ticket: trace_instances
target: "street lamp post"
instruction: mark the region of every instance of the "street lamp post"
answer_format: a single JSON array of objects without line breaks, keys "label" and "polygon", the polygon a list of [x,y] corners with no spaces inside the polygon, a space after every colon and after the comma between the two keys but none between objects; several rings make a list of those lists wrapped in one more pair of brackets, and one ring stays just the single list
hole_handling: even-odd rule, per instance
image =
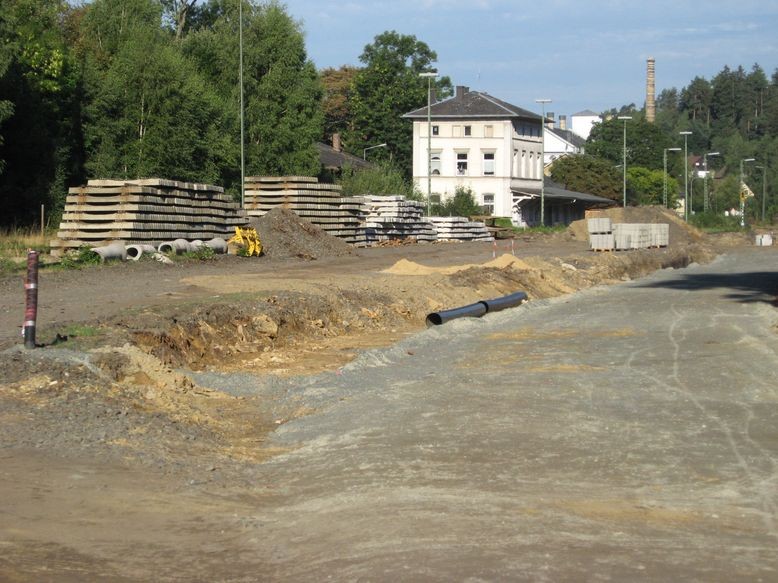
[{"label": "street lamp post", "polygon": [[764,165],[758,165],[754,167],[762,169],[763,173],[763,177],[762,184],[763,188],[762,197],[761,221],[764,223],[765,219],[766,201],[766,164]]},{"label": "street lamp post", "polygon": [[688,136],[693,133],[690,131],[681,131],[680,134],[684,136],[684,220],[688,223],[689,213],[688,172]]},{"label": "street lamp post", "polygon": [[540,169],[541,194],[540,203],[540,225],[545,227],[545,194],[544,165],[545,151],[544,146],[545,126],[546,122],[545,113],[545,105],[553,101],[550,99],[536,99],[535,102],[541,104],[542,108],[540,136],[541,146]]},{"label": "street lamp post", "polygon": [[754,162],[756,158],[748,158],[746,159],[741,159],[740,164],[740,183],[739,190],[740,198],[740,224],[741,228],[745,226],[745,196],[744,167],[744,163],[750,162]]},{"label": "street lamp post", "polygon": [[704,199],[703,212],[706,212],[710,209],[709,205],[708,182],[708,174],[707,157],[719,156],[721,152],[713,152],[705,153],[703,158],[705,175],[704,176]]},{"label": "street lamp post", "polygon": [[382,143],[380,144],[368,147],[363,149],[363,160],[366,160],[366,152],[368,151],[376,148],[387,147],[387,143]]},{"label": "street lamp post", "polygon": [[245,171],[244,132],[244,95],[243,72],[243,25],[242,8],[243,0],[239,0],[239,74],[240,96],[240,143],[241,173],[241,208],[245,208]]},{"label": "street lamp post", "polygon": [[427,78],[428,82],[427,132],[428,136],[427,151],[427,215],[430,216],[431,212],[431,85],[432,79],[438,77],[438,73],[434,70],[429,72],[418,73],[420,78]]},{"label": "street lamp post", "polygon": [[626,122],[632,119],[632,116],[618,116],[618,120],[623,120],[623,159],[622,163],[623,177],[623,207],[626,208]]},{"label": "street lamp post", "polygon": [[670,148],[665,148],[663,152],[663,167],[664,171],[663,178],[663,204],[665,208],[668,208],[667,176],[667,152],[670,151],[676,152],[682,149],[679,147],[672,147]]}]

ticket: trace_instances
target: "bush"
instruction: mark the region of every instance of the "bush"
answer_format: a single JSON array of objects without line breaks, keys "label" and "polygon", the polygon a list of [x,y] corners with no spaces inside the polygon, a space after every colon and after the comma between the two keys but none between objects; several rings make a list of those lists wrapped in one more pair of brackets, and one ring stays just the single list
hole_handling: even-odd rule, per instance
[{"label": "bush", "polygon": [[454,197],[441,203],[434,203],[431,208],[433,215],[442,216],[460,216],[467,217],[485,214],[482,207],[476,203],[474,194],[470,188],[460,186],[456,188]]},{"label": "bush", "polygon": [[723,232],[738,231],[741,229],[740,224],[740,218],[736,216],[725,216],[722,214],[707,212],[709,213],[697,213],[690,216],[689,223],[696,227],[706,231]]},{"label": "bush", "polygon": [[375,164],[369,168],[362,169],[344,168],[341,176],[340,183],[344,196],[377,195],[401,195],[411,200],[422,200],[422,194],[416,189],[415,185],[404,177],[401,171],[391,164],[384,162]]}]

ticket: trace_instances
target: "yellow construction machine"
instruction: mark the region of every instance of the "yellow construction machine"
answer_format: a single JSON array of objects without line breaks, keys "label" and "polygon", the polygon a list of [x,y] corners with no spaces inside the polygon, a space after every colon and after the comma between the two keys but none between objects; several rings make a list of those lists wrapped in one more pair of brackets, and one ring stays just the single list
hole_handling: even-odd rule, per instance
[{"label": "yellow construction machine", "polygon": [[243,228],[239,227],[235,227],[235,235],[228,240],[228,250],[231,253],[247,256],[259,256],[262,252],[262,245],[258,235],[255,229],[250,227]]}]

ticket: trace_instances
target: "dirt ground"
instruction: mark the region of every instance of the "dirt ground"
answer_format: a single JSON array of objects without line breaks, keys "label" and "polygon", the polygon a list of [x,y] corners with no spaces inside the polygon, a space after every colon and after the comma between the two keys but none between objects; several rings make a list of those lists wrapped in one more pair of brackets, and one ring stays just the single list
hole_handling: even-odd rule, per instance
[{"label": "dirt ground", "polygon": [[[706,237],[658,209],[615,209],[614,221],[671,222],[670,247],[615,253],[588,252],[585,224],[575,224],[563,234],[529,236],[495,243],[409,245],[353,250],[302,224],[283,233],[290,222],[269,221],[256,225],[268,252],[264,258],[218,257],[211,261],[164,265],[150,260],[63,272],[43,271],[40,279],[39,350],[23,350],[20,337],[24,293],[19,276],[0,279],[0,501],[0,513],[15,518],[0,530],[0,580],[81,579],[84,562],[77,557],[60,555],[56,545],[67,537],[44,509],[92,507],[98,522],[122,509],[123,500],[106,494],[116,490],[155,491],[126,536],[141,538],[160,519],[153,510],[187,505],[188,497],[172,498],[180,486],[220,488],[234,493],[251,480],[251,466],[280,453],[264,446],[267,436],[282,423],[310,412],[305,407],[261,402],[255,397],[237,397],[194,384],[187,371],[272,375],[281,378],[338,370],[364,348],[388,345],[423,328],[426,314],[522,290],[533,300],[635,278],[663,268],[706,262],[728,248],[748,243],[742,236]],[[74,475],[91,476],[90,488],[72,488]],[[19,487],[43,492],[38,498],[21,495]],[[103,575],[113,580],[136,575],[106,571]],[[205,537],[195,528],[184,537]],[[100,573],[99,565],[91,564],[89,574]]]}]

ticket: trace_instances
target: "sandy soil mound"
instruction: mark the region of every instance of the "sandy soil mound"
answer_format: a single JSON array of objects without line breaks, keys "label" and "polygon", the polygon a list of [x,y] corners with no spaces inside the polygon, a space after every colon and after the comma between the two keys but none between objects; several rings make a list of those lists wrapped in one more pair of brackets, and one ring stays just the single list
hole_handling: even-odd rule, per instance
[{"label": "sandy soil mound", "polygon": [[267,256],[273,258],[299,257],[305,259],[315,259],[328,256],[340,256],[352,254],[354,250],[350,245],[300,217],[291,210],[277,207],[262,217],[252,219],[251,224],[257,231],[263,246],[263,253]]},{"label": "sandy soil mound", "polygon": [[[668,223],[670,227],[670,241],[671,245],[691,243],[702,241],[703,235],[699,230],[683,221],[675,212],[656,206],[642,206],[640,207],[617,207],[595,211],[591,217],[610,217],[614,223]],[[572,222],[567,231],[574,239],[584,241],[588,240],[587,219]]]}]

